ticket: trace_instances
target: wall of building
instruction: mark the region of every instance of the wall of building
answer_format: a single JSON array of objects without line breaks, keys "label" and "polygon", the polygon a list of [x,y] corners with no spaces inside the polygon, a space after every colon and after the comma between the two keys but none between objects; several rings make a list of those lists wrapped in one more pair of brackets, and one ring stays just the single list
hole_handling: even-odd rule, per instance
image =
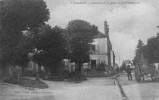
[{"label": "wall of building", "polygon": [[111,42],[109,38],[109,27],[106,20],[105,22],[104,20],[104,34],[100,33],[97,35],[93,41],[94,41],[94,42],[90,44],[95,46],[91,47],[91,49],[94,48],[92,49],[96,48],[94,49],[96,50],[90,50],[91,55],[90,53],[90,59],[93,66],[94,66],[94,62],[96,61],[96,65],[103,63],[109,66],[113,66],[111,67],[115,66],[115,57],[113,49],[112,51],[112,46]]},{"label": "wall of building", "polygon": [[90,59],[92,60],[96,60],[96,63],[97,65],[102,62],[106,64],[107,66],[108,64],[108,58],[107,54],[98,55],[96,54],[97,55],[91,54],[90,55]]},{"label": "wall of building", "polygon": [[100,54],[107,53],[108,52],[107,47],[107,38],[96,38],[92,41],[95,41],[93,43],[95,46],[95,54]]},{"label": "wall of building", "polygon": [[111,49],[111,66],[114,66],[114,53]]}]

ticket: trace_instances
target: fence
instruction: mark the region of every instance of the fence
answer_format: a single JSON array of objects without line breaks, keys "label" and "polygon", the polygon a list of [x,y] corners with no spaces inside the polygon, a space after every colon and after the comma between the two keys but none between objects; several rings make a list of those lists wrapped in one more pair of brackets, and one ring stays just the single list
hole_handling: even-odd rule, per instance
[{"label": "fence", "polygon": [[4,67],[0,66],[0,77],[9,77],[11,73],[12,71],[12,73],[16,73],[17,74],[18,73],[21,77],[22,73],[22,68],[21,67],[16,65],[15,67],[7,66]]},{"label": "fence", "polygon": [[9,67],[1,67],[0,65],[0,77],[9,77]]}]

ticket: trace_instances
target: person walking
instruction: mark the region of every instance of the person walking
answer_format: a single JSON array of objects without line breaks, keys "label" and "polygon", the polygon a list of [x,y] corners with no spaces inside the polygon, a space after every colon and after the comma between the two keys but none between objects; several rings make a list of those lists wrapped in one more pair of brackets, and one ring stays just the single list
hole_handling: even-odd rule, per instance
[{"label": "person walking", "polygon": [[132,82],[132,76],[131,71],[134,69],[130,68],[130,65],[128,65],[126,70],[128,78],[128,80],[131,80]]}]

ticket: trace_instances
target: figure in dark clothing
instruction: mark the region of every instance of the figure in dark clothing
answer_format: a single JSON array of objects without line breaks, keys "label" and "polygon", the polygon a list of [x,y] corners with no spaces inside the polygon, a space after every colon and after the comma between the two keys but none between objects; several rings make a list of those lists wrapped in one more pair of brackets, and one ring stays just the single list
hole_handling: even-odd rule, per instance
[{"label": "figure in dark clothing", "polygon": [[130,64],[129,66],[128,64],[126,71],[128,76],[128,80],[131,80],[132,82],[132,78],[131,71],[134,69],[130,68]]}]

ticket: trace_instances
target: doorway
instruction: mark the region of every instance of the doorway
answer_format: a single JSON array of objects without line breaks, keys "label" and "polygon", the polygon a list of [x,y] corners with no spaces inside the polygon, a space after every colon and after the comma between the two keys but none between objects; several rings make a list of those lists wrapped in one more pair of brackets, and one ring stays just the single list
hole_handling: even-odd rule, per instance
[{"label": "doorway", "polygon": [[96,69],[96,60],[91,60],[91,69]]}]

